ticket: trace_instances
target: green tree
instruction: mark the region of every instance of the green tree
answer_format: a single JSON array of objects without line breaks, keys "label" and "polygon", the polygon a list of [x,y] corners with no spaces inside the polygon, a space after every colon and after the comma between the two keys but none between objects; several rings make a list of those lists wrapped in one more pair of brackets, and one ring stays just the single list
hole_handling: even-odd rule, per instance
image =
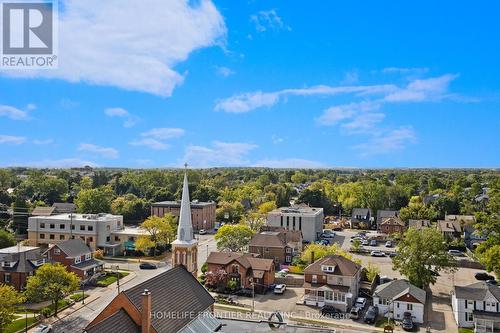
[{"label": "green tree", "polygon": [[4,284],[0,283],[0,332],[3,332],[8,325],[15,319],[16,305],[24,302],[24,297],[19,293],[11,286]]},{"label": "green tree", "polygon": [[9,232],[5,230],[0,230],[0,249],[12,246],[14,246],[16,243],[14,236]]},{"label": "green tree", "polygon": [[411,228],[404,233],[403,238],[398,244],[396,251],[397,255],[392,258],[393,266],[393,270],[397,270],[409,280],[413,284],[421,288],[426,288],[437,281],[432,271],[438,272],[442,270],[449,271],[455,270],[456,262],[454,258],[448,254],[446,245],[443,237],[437,230],[430,228],[425,228],[422,230]]},{"label": "green tree", "polygon": [[244,206],[238,201],[229,202],[224,200],[223,202],[219,202],[219,206],[216,210],[216,214],[217,220],[227,222],[233,224],[240,222],[244,213]]},{"label": "green tree", "polygon": [[266,215],[270,212],[277,208],[276,203],[273,201],[267,201],[269,202],[265,202],[259,205],[258,210],[259,213],[262,214]]},{"label": "green tree", "polygon": [[141,229],[145,231],[148,235],[141,236],[137,241],[142,250],[145,246],[154,247],[154,255],[156,255],[156,251],[159,246],[164,246],[171,243],[171,241],[175,239],[176,229],[176,219],[172,214],[168,214],[162,217],[154,216],[148,217],[140,226]]},{"label": "green tree", "polygon": [[366,267],[366,276],[368,280],[369,281],[373,281],[373,278],[374,280],[376,276],[380,274],[380,267],[373,265],[370,261]]},{"label": "green tree", "polygon": [[17,196],[12,206],[14,214],[13,216],[12,229],[18,234],[27,234],[28,218],[29,214],[28,210],[29,210],[27,202],[21,197]]},{"label": "green tree", "polygon": [[62,264],[57,263],[55,264],[44,264],[36,270],[35,275],[31,276],[27,281],[26,291],[26,295],[29,300],[35,302],[50,300],[54,306],[55,316],[58,312],[58,303],[64,296],[78,289],[79,287],[80,281],[76,274],[72,272],[68,272]]},{"label": "green tree", "polygon": [[244,251],[250,242],[253,234],[252,230],[248,226],[239,224],[240,225],[225,225],[220,228],[215,235],[215,242],[216,240],[218,250],[228,251],[235,252],[240,252]]},{"label": "green tree", "polygon": [[109,213],[111,210],[111,205],[114,195],[112,188],[108,185],[97,188],[85,189],[80,191],[75,199],[75,204],[77,205],[79,213]]},{"label": "green tree", "polygon": [[149,214],[149,204],[143,199],[138,197],[133,194],[125,194],[127,195],[117,197],[111,204],[111,213],[118,215],[123,215],[124,221],[129,222],[139,222],[144,220]]},{"label": "green tree", "polygon": [[354,251],[359,251],[361,249],[362,245],[361,241],[357,238],[355,239],[354,239],[351,245],[351,249]]},{"label": "green tree", "polygon": [[411,219],[422,219],[433,220],[436,216],[436,212],[431,208],[424,205],[421,198],[417,196],[415,196],[410,199],[409,206],[401,208],[399,215],[402,221],[406,223]]},{"label": "green tree", "polygon": [[261,228],[265,225],[266,219],[265,215],[258,213],[249,213],[242,218],[242,220],[241,224],[242,224],[249,227],[253,232],[259,232]]}]

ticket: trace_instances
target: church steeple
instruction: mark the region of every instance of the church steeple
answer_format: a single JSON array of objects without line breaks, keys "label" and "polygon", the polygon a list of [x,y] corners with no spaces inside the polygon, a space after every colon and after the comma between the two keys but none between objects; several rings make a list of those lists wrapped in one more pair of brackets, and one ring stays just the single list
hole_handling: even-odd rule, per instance
[{"label": "church steeple", "polygon": [[187,164],[185,164],[185,168],[182,194],[178,228],[177,235],[177,239],[172,244],[172,263],[173,267],[181,265],[185,266],[187,270],[191,272],[196,276],[197,274],[197,247],[198,243],[193,234],[192,217],[191,212],[188,182],[187,175]]}]

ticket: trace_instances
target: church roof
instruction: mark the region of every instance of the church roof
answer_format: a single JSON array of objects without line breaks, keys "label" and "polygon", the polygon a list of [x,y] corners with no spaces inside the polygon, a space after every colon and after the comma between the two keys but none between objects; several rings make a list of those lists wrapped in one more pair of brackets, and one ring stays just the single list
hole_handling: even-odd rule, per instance
[{"label": "church roof", "polygon": [[189,195],[189,190],[187,176],[187,169],[184,175],[182,195],[181,203],[177,236],[176,241],[175,239],[174,244],[192,243],[194,240],[192,223],[191,210],[191,205]]}]

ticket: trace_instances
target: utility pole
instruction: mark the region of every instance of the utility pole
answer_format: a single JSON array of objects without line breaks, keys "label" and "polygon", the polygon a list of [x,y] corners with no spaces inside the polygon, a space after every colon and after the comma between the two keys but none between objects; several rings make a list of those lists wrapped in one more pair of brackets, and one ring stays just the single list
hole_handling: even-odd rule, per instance
[{"label": "utility pole", "polygon": [[118,294],[120,294],[120,274],[118,270],[116,270],[117,278],[117,286]]},{"label": "utility pole", "polygon": [[255,284],[252,280],[251,286],[252,284],[252,313],[254,312],[254,308],[255,296]]}]

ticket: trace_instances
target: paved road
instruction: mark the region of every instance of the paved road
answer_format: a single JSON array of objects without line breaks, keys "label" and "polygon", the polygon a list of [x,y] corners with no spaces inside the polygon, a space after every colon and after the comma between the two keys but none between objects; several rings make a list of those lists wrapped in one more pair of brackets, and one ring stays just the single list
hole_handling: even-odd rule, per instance
[{"label": "paved road", "polygon": [[207,257],[210,252],[217,251],[216,243],[214,239],[214,235],[212,234],[207,234],[205,235],[197,235],[197,237],[199,237],[198,243],[199,241],[198,248],[198,273],[201,274],[201,269],[202,265],[206,262],[207,258]]}]

